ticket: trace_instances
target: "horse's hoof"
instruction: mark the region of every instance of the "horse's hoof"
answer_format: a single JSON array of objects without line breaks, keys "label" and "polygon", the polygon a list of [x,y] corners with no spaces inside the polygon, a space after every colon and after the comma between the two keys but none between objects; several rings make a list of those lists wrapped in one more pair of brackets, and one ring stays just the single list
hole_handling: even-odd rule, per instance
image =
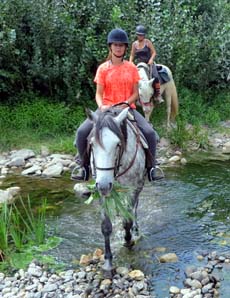
[{"label": "horse's hoof", "polygon": [[113,268],[109,270],[105,269],[102,267],[102,272],[104,279],[112,279],[113,277],[116,273],[116,269],[114,268]]},{"label": "horse's hoof", "polygon": [[128,248],[130,249],[135,245],[135,241],[133,240],[130,241],[126,242],[128,241],[124,242],[124,244],[123,245]]}]

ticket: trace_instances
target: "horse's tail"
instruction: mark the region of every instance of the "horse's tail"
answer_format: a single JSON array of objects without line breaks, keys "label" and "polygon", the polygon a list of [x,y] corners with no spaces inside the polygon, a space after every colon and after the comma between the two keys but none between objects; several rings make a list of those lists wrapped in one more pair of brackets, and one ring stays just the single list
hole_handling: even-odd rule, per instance
[{"label": "horse's tail", "polygon": [[178,99],[177,91],[174,80],[173,81],[173,77],[170,82],[171,82],[171,93],[172,91],[171,96],[171,116],[172,120],[174,120],[178,113],[179,108]]}]

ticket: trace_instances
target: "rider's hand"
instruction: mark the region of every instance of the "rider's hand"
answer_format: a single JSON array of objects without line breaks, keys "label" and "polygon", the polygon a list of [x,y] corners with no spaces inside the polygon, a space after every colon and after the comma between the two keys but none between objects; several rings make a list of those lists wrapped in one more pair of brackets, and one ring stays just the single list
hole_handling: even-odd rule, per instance
[{"label": "rider's hand", "polygon": [[99,108],[102,112],[110,108],[112,106],[108,105],[101,105]]}]

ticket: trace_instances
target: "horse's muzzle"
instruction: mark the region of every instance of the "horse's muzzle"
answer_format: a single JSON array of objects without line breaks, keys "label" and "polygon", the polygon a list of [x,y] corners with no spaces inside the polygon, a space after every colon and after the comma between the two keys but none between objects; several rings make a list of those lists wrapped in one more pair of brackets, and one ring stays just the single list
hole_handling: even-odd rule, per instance
[{"label": "horse's muzzle", "polygon": [[103,196],[109,195],[112,189],[113,185],[112,183],[103,183],[99,182],[101,183],[96,183],[96,187],[100,194]]}]

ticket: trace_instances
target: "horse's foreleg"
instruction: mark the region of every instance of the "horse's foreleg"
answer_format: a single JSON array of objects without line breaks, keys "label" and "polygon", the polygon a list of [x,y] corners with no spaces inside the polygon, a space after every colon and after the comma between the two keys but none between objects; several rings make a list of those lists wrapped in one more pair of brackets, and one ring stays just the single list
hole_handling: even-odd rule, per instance
[{"label": "horse's foreleg", "polygon": [[101,230],[105,240],[105,261],[103,266],[103,270],[112,272],[113,268],[112,267],[112,254],[110,244],[110,236],[112,232],[112,224],[109,218],[106,214],[103,214],[102,222],[101,226]]},{"label": "horse's foreleg", "polygon": [[123,226],[125,230],[125,246],[130,247],[132,247],[135,243],[134,239],[132,239],[132,231],[134,234],[134,236],[138,236],[139,232],[139,228],[137,222],[137,210],[139,199],[139,194],[142,188],[141,186],[141,189],[136,190],[133,194],[131,204],[133,205],[131,206],[130,207],[132,215],[133,213],[133,218],[128,220],[124,220],[123,225]]},{"label": "horse's foreleg", "polygon": [[132,247],[134,244],[134,240],[133,242],[132,237],[131,230],[133,226],[133,222],[130,218],[129,220],[124,220],[123,222],[123,226],[125,230],[125,241],[124,245],[127,247]]}]

